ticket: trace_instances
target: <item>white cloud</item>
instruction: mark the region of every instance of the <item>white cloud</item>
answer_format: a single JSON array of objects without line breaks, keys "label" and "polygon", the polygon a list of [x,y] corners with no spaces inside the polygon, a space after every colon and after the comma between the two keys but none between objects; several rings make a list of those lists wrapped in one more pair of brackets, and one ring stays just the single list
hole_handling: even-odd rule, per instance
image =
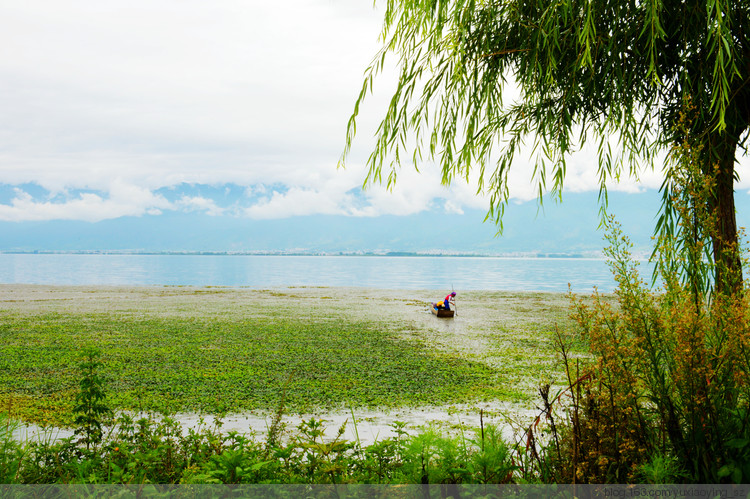
[{"label": "white cloud", "polygon": [[[49,199],[35,198],[22,191],[0,209],[0,220],[84,219],[91,220],[172,210],[192,210],[220,216],[240,212],[250,217],[270,218],[319,213],[355,216],[406,215],[426,210],[457,213],[467,209],[488,209],[488,197],[476,194],[476,171],[468,182],[456,181],[449,189],[440,184],[440,172],[426,164],[420,174],[405,166],[393,192],[374,185],[361,195],[350,194],[365,178],[364,162],[371,142],[368,132],[386,108],[389,81],[378,80],[376,95],[364,103],[359,123],[359,132],[347,170],[336,170],[347,123],[366,67],[377,50],[382,11],[375,10],[369,0],[287,0],[283,2],[139,0],[68,0],[29,0],[6,3],[0,22],[0,104],[4,118],[0,124],[0,185],[36,184],[49,191]],[[248,189],[248,201],[237,206],[223,206],[217,199],[187,195],[172,205],[154,192],[183,184],[238,185]],[[588,147],[570,159],[564,188],[573,192],[596,189],[598,165],[595,152]],[[533,200],[538,193],[531,177],[531,159],[520,156],[508,175],[512,200]],[[658,172],[643,172],[639,184],[627,179],[611,188],[625,191],[659,187],[662,179]],[[740,188],[750,188],[747,160],[743,159]],[[66,192],[91,191],[71,198]]]},{"label": "white cloud", "polygon": [[227,210],[217,205],[214,200],[198,196],[183,196],[174,204],[188,212],[197,211],[201,211],[211,216],[219,216],[225,214]]},{"label": "white cloud", "polygon": [[318,214],[328,214],[333,215],[342,214],[342,209],[335,200],[330,198],[324,193],[316,190],[294,187],[283,193],[275,192],[269,197],[264,198],[244,211],[246,216],[256,219],[266,219],[285,218],[293,216],[302,216]]},{"label": "white cloud", "polygon": [[345,0],[292,0],[283,7],[272,2],[146,0],[101,2],[93,0],[74,0],[65,3],[31,0],[6,6],[0,25],[0,41],[6,49],[0,55],[0,103],[5,115],[1,128],[0,184],[34,182],[53,190],[68,188],[103,188],[114,175],[153,189],[181,182],[218,183],[271,183],[294,177],[299,171],[324,158],[328,168],[334,168],[343,142],[344,130],[363,71],[375,50],[379,23],[370,3]]},{"label": "white cloud", "polygon": [[127,185],[117,181],[109,191],[110,195],[106,198],[94,193],[81,193],[76,197],[62,201],[49,200],[37,201],[28,193],[20,189],[15,189],[15,196],[8,205],[0,205],[0,220],[17,222],[30,221],[57,220],[80,220],[93,222],[125,216],[140,216],[146,214],[160,214],[163,209],[172,209],[172,205],[162,197],[154,194],[148,190],[132,185]]}]

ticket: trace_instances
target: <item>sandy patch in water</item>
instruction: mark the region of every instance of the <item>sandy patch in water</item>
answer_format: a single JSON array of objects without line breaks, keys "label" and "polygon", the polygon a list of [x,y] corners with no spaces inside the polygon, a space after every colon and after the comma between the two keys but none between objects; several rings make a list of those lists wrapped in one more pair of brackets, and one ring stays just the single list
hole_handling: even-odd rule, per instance
[{"label": "sandy patch in water", "polygon": [[[446,433],[457,435],[463,432],[468,440],[474,437],[473,431],[481,426],[493,425],[502,429],[507,440],[515,442],[540,412],[534,409],[522,408],[515,404],[497,403],[467,406],[407,408],[388,411],[361,411],[334,413],[285,414],[282,419],[283,437],[288,440],[294,437],[300,424],[311,419],[321,420],[325,430],[325,439],[329,441],[339,438],[366,446],[396,436],[396,423],[405,423],[403,430],[412,435],[428,427],[435,427]],[[229,414],[218,420],[214,416],[193,414],[177,414],[172,417],[181,423],[184,430],[218,426],[224,434],[232,431],[254,436],[263,441],[272,423],[273,414],[253,412],[245,414]],[[74,435],[72,430],[59,428],[43,429],[36,425],[23,424],[14,431],[14,437],[19,440],[68,438]],[[337,436],[343,426],[341,437]],[[156,419],[160,417],[151,415]]]}]

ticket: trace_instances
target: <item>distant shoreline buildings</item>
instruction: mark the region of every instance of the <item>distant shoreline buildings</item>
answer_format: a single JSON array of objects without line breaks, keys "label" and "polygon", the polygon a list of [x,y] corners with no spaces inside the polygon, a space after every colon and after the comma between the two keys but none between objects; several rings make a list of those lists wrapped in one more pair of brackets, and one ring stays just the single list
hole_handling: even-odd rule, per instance
[{"label": "distant shoreline buildings", "polygon": [[[605,258],[601,251],[583,252],[560,252],[556,253],[540,252],[519,252],[497,253],[465,252],[457,252],[438,250],[419,251],[417,252],[376,250],[378,251],[321,251],[293,249],[291,250],[263,251],[198,251],[184,250],[162,251],[134,250],[1,250],[0,254],[40,255],[108,255],[153,256],[277,256],[360,257],[440,257],[463,258],[496,258],[519,259],[591,259],[600,260]],[[646,251],[633,253],[636,260],[648,260],[650,255]]]}]

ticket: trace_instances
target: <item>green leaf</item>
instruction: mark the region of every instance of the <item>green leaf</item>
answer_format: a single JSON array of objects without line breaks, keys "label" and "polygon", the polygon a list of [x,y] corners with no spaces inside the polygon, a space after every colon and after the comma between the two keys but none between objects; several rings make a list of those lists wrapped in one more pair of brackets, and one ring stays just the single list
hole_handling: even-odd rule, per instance
[{"label": "green leaf", "polygon": [[724,465],[719,469],[718,473],[718,477],[720,478],[724,478],[728,476],[733,473],[735,469],[734,465]]},{"label": "green leaf", "polygon": [[750,443],[750,439],[731,439],[725,444],[731,448],[740,449],[747,447]]}]

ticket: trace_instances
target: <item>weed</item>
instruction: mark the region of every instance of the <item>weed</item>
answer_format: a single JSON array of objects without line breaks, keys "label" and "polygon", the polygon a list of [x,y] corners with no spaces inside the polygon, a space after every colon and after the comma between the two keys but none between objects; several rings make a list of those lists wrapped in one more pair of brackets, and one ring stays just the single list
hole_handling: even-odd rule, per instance
[{"label": "weed", "polygon": [[98,350],[88,349],[84,354],[84,359],[80,367],[83,374],[79,383],[80,391],[76,396],[73,411],[78,414],[75,419],[76,426],[75,435],[79,436],[79,443],[83,443],[88,451],[100,443],[102,438],[102,419],[112,414],[105,402],[105,394],[102,380],[97,372],[102,363],[98,361],[99,354]]},{"label": "weed", "polygon": [[20,444],[14,439],[13,434],[18,427],[18,423],[12,420],[7,413],[0,412],[0,483],[16,483],[18,480],[19,467],[24,457],[24,450]]}]

